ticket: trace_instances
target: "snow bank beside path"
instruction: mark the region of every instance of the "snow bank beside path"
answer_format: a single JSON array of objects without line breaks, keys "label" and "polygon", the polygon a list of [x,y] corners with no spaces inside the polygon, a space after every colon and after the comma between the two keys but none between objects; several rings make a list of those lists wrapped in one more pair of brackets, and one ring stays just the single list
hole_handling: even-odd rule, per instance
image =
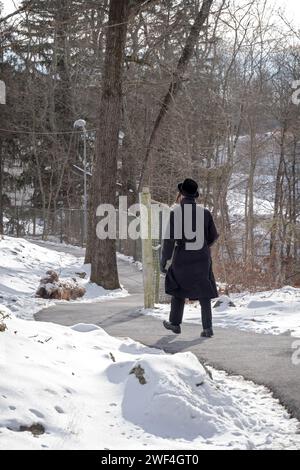
[{"label": "snow bank beside path", "polygon": [[223,449],[291,449],[300,447],[300,438],[297,420],[290,419],[288,414],[264,387],[259,387],[240,378],[231,378],[222,373],[212,371],[213,380],[192,353],[182,353],[171,356],[143,346],[128,339],[120,340],[111,337],[100,328],[92,325],[78,325],[68,328],[52,324],[24,321],[14,317],[6,321],[8,330],[0,334],[0,449],[7,449]]},{"label": "snow bank beside path", "polygon": [[43,308],[51,305],[55,302],[35,298],[35,294],[38,288],[40,280],[48,270],[52,270],[57,271],[61,278],[75,278],[79,284],[86,289],[86,295],[78,302],[97,302],[110,298],[123,297],[129,294],[123,289],[112,291],[108,291],[96,285],[89,282],[90,272],[90,265],[84,265],[84,258],[80,258],[67,253],[60,252],[41,247],[24,239],[20,239],[5,237],[0,243],[0,304],[8,307],[18,316],[25,319],[32,319],[34,314]]}]

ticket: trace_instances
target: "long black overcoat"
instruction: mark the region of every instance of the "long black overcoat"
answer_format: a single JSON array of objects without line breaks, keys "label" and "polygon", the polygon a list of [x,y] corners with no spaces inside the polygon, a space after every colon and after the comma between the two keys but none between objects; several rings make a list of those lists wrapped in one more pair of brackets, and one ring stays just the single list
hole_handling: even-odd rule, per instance
[{"label": "long black overcoat", "polygon": [[[204,244],[201,249],[190,251],[186,249],[186,241],[183,230],[183,236],[179,240],[174,237],[172,218],[173,213],[171,212],[170,222],[171,228],[171,235],[170,239],[164,239],[162,245],[162,253],[161,258],[164,265],[168,260],[172,259],[172,263],[167,272],[165,282],[165,289],[167,294],[173,296],[193,300],[197,300],[203,298],[208,298],[212,299],[218,297],[218,293],[212,266],[212,261],[210,247],[219,237],[212,215],[208,209],[204,209]],[[182,211],[185,211],[185,204],[193,204],[192,210],[194,215],[196,203],[194,198],[185,197],[181,202]]]}]

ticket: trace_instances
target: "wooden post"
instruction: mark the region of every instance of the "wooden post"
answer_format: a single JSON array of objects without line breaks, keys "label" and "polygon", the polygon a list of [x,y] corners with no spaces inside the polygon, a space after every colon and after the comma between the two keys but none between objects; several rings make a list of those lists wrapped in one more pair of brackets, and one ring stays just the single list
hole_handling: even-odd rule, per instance
[{"label": "wooden post", "polygon": [[159,303],[160,297],[160,283],[161,279],[160,266],[160,244],[159,240],[155,240],[154,242],[153,249],[154,269],[154,297],[155,303]]},{"label": "wooden post", "polygon": [[[158,304],[160,300],[160,286],[161,282],[160,261],[161,250],[162,236],[161,232],[162,230],[162,219],[161,204],[151,205],[155,212],[152,217],[152,228],[156,230],[152,231],[152,245],[153,253],[154,275],[154,283],[155,303]],[[156,225],[156,227],[153,226]]]},{"label": "wooden post", "polygon": [[35,239],[36,236],[36,210],[37,209],[33,208],[33,234],[32,234]]},{"label": "wooden post", "polygon": [[149,188],[144,188],[142,193],[139,195],[141,207],[141,221],[142,255],[143,272],[144,294],[144,308],[154,308],[154,275],[153,258],[152,247],[151,224],[151,196]]}]

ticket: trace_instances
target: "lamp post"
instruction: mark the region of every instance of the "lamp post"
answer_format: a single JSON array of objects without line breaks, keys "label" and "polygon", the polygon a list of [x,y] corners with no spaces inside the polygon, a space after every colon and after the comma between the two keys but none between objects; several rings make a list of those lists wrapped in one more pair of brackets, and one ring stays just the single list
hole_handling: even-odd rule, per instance
[{"label": "lamp post", "polygon": [[80,120],[75,121],[74,126],[75,129],[79,129],[82,130],[84,138],[84,156],[83,160],[84,172],[83,170],[84,176],[84,240],[86,243],[87,237],[88,216],[88,212],[87,189],[87,138],[86,121],[82,119],[78,119]]},{"label": "lamp post", "polygon": [[[86,242],[87,238],[88,214],[88,210],[87,183],[87,176],[93,176],[87,169],[87,134],[86,125],[87,125],[86,120],[80,119],[74,122],[74,128],[82,130],[84,137],[84,160],[83,164],[84,168],[82,170],[74,164],[73,167],[77,170],[82,172],[84,176],[84,239]],[[119,144],[121,148],[125,137],[125,133],[120,130],[119,135]]]},{"label": "lamp post", "polygon": [[4,81],[0,80],[0,104],[5,105],[6,103],[6,86]]}]

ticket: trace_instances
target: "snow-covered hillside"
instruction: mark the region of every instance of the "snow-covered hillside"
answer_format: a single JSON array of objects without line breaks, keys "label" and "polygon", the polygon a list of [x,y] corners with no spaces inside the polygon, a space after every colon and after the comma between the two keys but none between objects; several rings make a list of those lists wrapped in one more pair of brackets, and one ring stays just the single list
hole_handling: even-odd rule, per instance
[{"label": "snow-covered hillside", "polygon": [[[10,308],[20,318],[32,319],[34,314],[46,306],[50,306],[54,302],[35,298],[35,294],[39,285],[40,280],[48,270],[54,270],[63,278],[75,278],[79,284],[86,288],[86,295],[79,301],[83,302],[100,301],[109,297],[117,297],[129,295],[124,289],[110,292],[89,282],[90,272],[90,265],[84,265],[84,259],[73,256],[73,255],[52,250],[34,244],[24,239],[20,239],[5,237],[0,243],[0,306],[4,305]],[[85,275],[85,279],[82,279],[82,275]]]},{"label": "snow-covered hillside", "polygon": [[0,333],[0,361],[1,377],[6,379],[0,381],[0,449],[216,449],[299,449],[300,441],[298,422],[292,419],[264,387],[259,387],[240,378],[230,378],[223,373],[212,371],[212,380],[192,353],[182,353],[171,356],[142,346],[129,339],[121,340],[112,338],[101,329],[91,325],[78,325],[72,328],[21,320],[14,317],[6,321],[8,330]]},{"label": "snow-covered hillside", "polygon": [[[225,296],[220,297],[217,301],[213,301],[213,306],[218,302],[218,307],[213,309],[214,324],[219,327],[230,328],[234,327],[243,330],[251,330],[258,333],[273,334],[289,334],[296,337],[300,337],[300,289],[289,287],[288,286],[280,289],[252,294],[245,293],[241,294],[232,294],[230,298]],[[198,302],[185,305],[184,322],[193,323],[200,323],[200,308]],[[159,305],[153,310],[146,310],[145,314],[151,315],[165,320],[171,308],[167,305]],[[235,306],[230,306],[232,302]]]},{"label": "snow-covered hillside", "polygon": [[[233,221],[239,220],[243,220],[245,215],[245,201],[246,197],[245,194],[237,191],[230,191],[227,200],[228,205],[230,208],[230,214]],[[273,214],[274,208],[274,203],[269,201],[265,198],[261,198],[255,195],[254,200],[254,212],[257,216],[262,217],[269,217]]]}]

